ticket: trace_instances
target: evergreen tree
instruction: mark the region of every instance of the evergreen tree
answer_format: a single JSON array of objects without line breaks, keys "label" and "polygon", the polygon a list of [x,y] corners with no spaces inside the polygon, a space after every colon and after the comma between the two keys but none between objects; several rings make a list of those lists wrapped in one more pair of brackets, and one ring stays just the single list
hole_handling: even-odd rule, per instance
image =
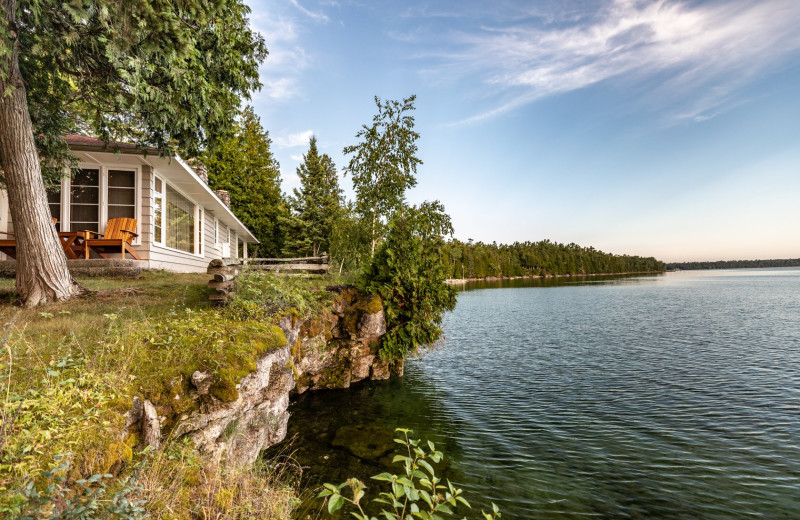
[{"label": "evergreen tree", "polygon": [[330,252],[330,242],[334,224],[340,211],[343,197],[334,163],[327,154],[319,154],[316,137],[312,136],[309,143],[309,149],[303,158],[303,162],[296,170],[301,182],[300,188],[293,191],[294,196],[291,202],[292,214],[288,221],[290,231],[287,234],[284,251],[287,256],[316,256],[324,252]]},{"label": "evergreen tree", "polygon": [[271,140],[267,131],[263,129],[259,118],[254,112],[252,107],[246,107],[235,126],[233,135],[220,141],[203,155],[202,159],[208,169],[209,183],[212,188],[226,190],[230,193],[231,208],[236,215],[254,234],[261,243],[253,250],[253,256],[278,256],[283,246],[284,238],[280,222],[287,211],[287,207],[282,195],[279,164],[271,151]]}]

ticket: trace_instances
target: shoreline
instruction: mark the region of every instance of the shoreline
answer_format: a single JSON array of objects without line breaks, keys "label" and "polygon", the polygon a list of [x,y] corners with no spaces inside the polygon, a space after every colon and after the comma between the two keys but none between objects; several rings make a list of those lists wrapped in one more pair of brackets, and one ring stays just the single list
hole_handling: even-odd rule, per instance
[{"label": "shoreline", "polygon": [[445,279],[445,283],[453,285],[470,283],[471,282],[483,282],[528,279],[563,278],[570,278],[574,277],[579,278],[603,276],[643,275],[652,274],[662,274],[667,271],[646,271],[644,272],[601,273],[577,274],[556,274],[534,275],[510,276],[493,276],[469,278],[453,278]]}]

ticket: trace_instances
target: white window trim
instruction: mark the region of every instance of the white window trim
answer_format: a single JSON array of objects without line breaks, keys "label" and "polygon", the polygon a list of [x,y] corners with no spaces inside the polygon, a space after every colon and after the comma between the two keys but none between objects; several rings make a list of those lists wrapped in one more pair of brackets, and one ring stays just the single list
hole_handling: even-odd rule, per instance
[{"label": "white window trim", "polygon": [[[108,218],[108,170],[135,171],[135,196],[134,215],[139,229],[138,236],[132,241],[132,245],[139,246],[142,242],[142,198],[141,194],[142,186],[142,168],[138,165],[121,164],[110,167],[103,164],[79,162],[78,169],[99,169],[98,219],[98,231],[104,234]],[[70,226],[71,218],[70,206],[71,202],[70,197],[72,177],[65,175],[61,182],[61,209],[60,214],[61,230],[66,231],[72,231]]]},{"label": "white window trim", "polygon": [[[201,251],[198,247],[198,240],[202,241],[202,237],[198,235],[198,211],[202,206],[191,197],[181,190],[165,180],[163,177],[154,172],[152,188],[154,195],[153,197],[155,201],[155,179],[159,178],[162,182],[162,237],[163,243],[158,243],[153,240],[152,245],[158,248],[197,258],[203,258],[205,253],[193,253],[170,247],[166,245],[166,187],[167,185],[189,201],[194,205],[194,229],[195,251]],[[153,234],[155,227],[155,216],[153,213]]]},{"label": "white window trim", "polygon": [[205,217],[203,208],[201,205],[195,204],[195,216],[194,220],[195,224],[195,249],[201,257],[204,256],[204,240],[203,236],[204,232],[204,223],[203,221]]},{"label": "white window trim", "polygon": [[[165,196],[164,189],[165,182],[163,178],[153,173],[152,176],[151,190],[152,196],[152,223],[151,228],[152,244],[165,247],[166,231],[164,225],[165,206],[164,201]],[[156,241],[155,235],[156,221],[156,217],[155,212],[156,204],[155,202],[157,198],[161,198],[161,228],[162,232],[161,237],[161,241]],[[157,179],[161,181],[162,185],[162,192],[156,192],[156,185]]]},{"label": "white window trim", "polygon": [[220,249],[219,238],[219,221],[217,217],[215,215],[214,222],[214,246],[216,249]]}]

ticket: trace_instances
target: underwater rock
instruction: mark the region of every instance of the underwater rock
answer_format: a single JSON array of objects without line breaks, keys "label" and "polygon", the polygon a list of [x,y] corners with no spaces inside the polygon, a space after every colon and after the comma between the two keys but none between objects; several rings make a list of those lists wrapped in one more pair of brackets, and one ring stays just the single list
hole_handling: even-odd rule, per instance
[{"label": "underwater rock", "polygon": [[386,455],[395,450],[394,436],[391,430],[372,424],[355,425],[343,426],[337,430],[331,445],[345,449],[355,456],[367,460],[376,462]]}]

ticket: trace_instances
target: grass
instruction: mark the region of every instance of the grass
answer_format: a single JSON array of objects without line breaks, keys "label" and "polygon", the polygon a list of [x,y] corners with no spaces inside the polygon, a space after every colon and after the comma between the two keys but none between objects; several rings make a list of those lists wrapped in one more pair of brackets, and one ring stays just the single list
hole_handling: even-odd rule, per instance
[{"label": "grass", "polygon": [[[247,305],[236,312],[215,308],[208,303],[207,275],[147,272],[136,279],[90,278],[78,281],[95,292],[75,300],[27,310],[15,304],[12,280],[0,280],[0,321],[3,325],[0,369],[0,513],[20,514],[30,501],[24,486],[44,489],[55,478],[65,478],[63,485],[83,489],[75,483],[92,475],[112,474],[117,477],[107,481],[110,490],[146,501],[144,508],[155,518],[287,518],[295,499],[293,485],[286,482],[287,466],[251,469],[224,475],[221,469],[207,465],[192,447],[177,441],[169,442],[158,452],[144,457],[139,439],[134,435],[123,436],[124,416],[136,394],[151,399],[169,429],[179,415],[192,411],[197,404],[187,397],[189,374],[200,368],[216,375],[210,391],[223,400],[235,400],[237,381],[255,367],[255,360],[266,351],[284,344],[283,333],[265,318],[286,310],[287,304],[302,314],[325,302],[319,287],[342,280],[333,278],[276,282],[272,277],[265,278],[269,292],[253,281]],[[137,465],[141,466],[135,486],[123,483]],[[51,476],[47,471],[59,464],[63,466]],[[64,497],[52,502],[63,508]],[[60,457],[70,466],[55,462]]]}]

